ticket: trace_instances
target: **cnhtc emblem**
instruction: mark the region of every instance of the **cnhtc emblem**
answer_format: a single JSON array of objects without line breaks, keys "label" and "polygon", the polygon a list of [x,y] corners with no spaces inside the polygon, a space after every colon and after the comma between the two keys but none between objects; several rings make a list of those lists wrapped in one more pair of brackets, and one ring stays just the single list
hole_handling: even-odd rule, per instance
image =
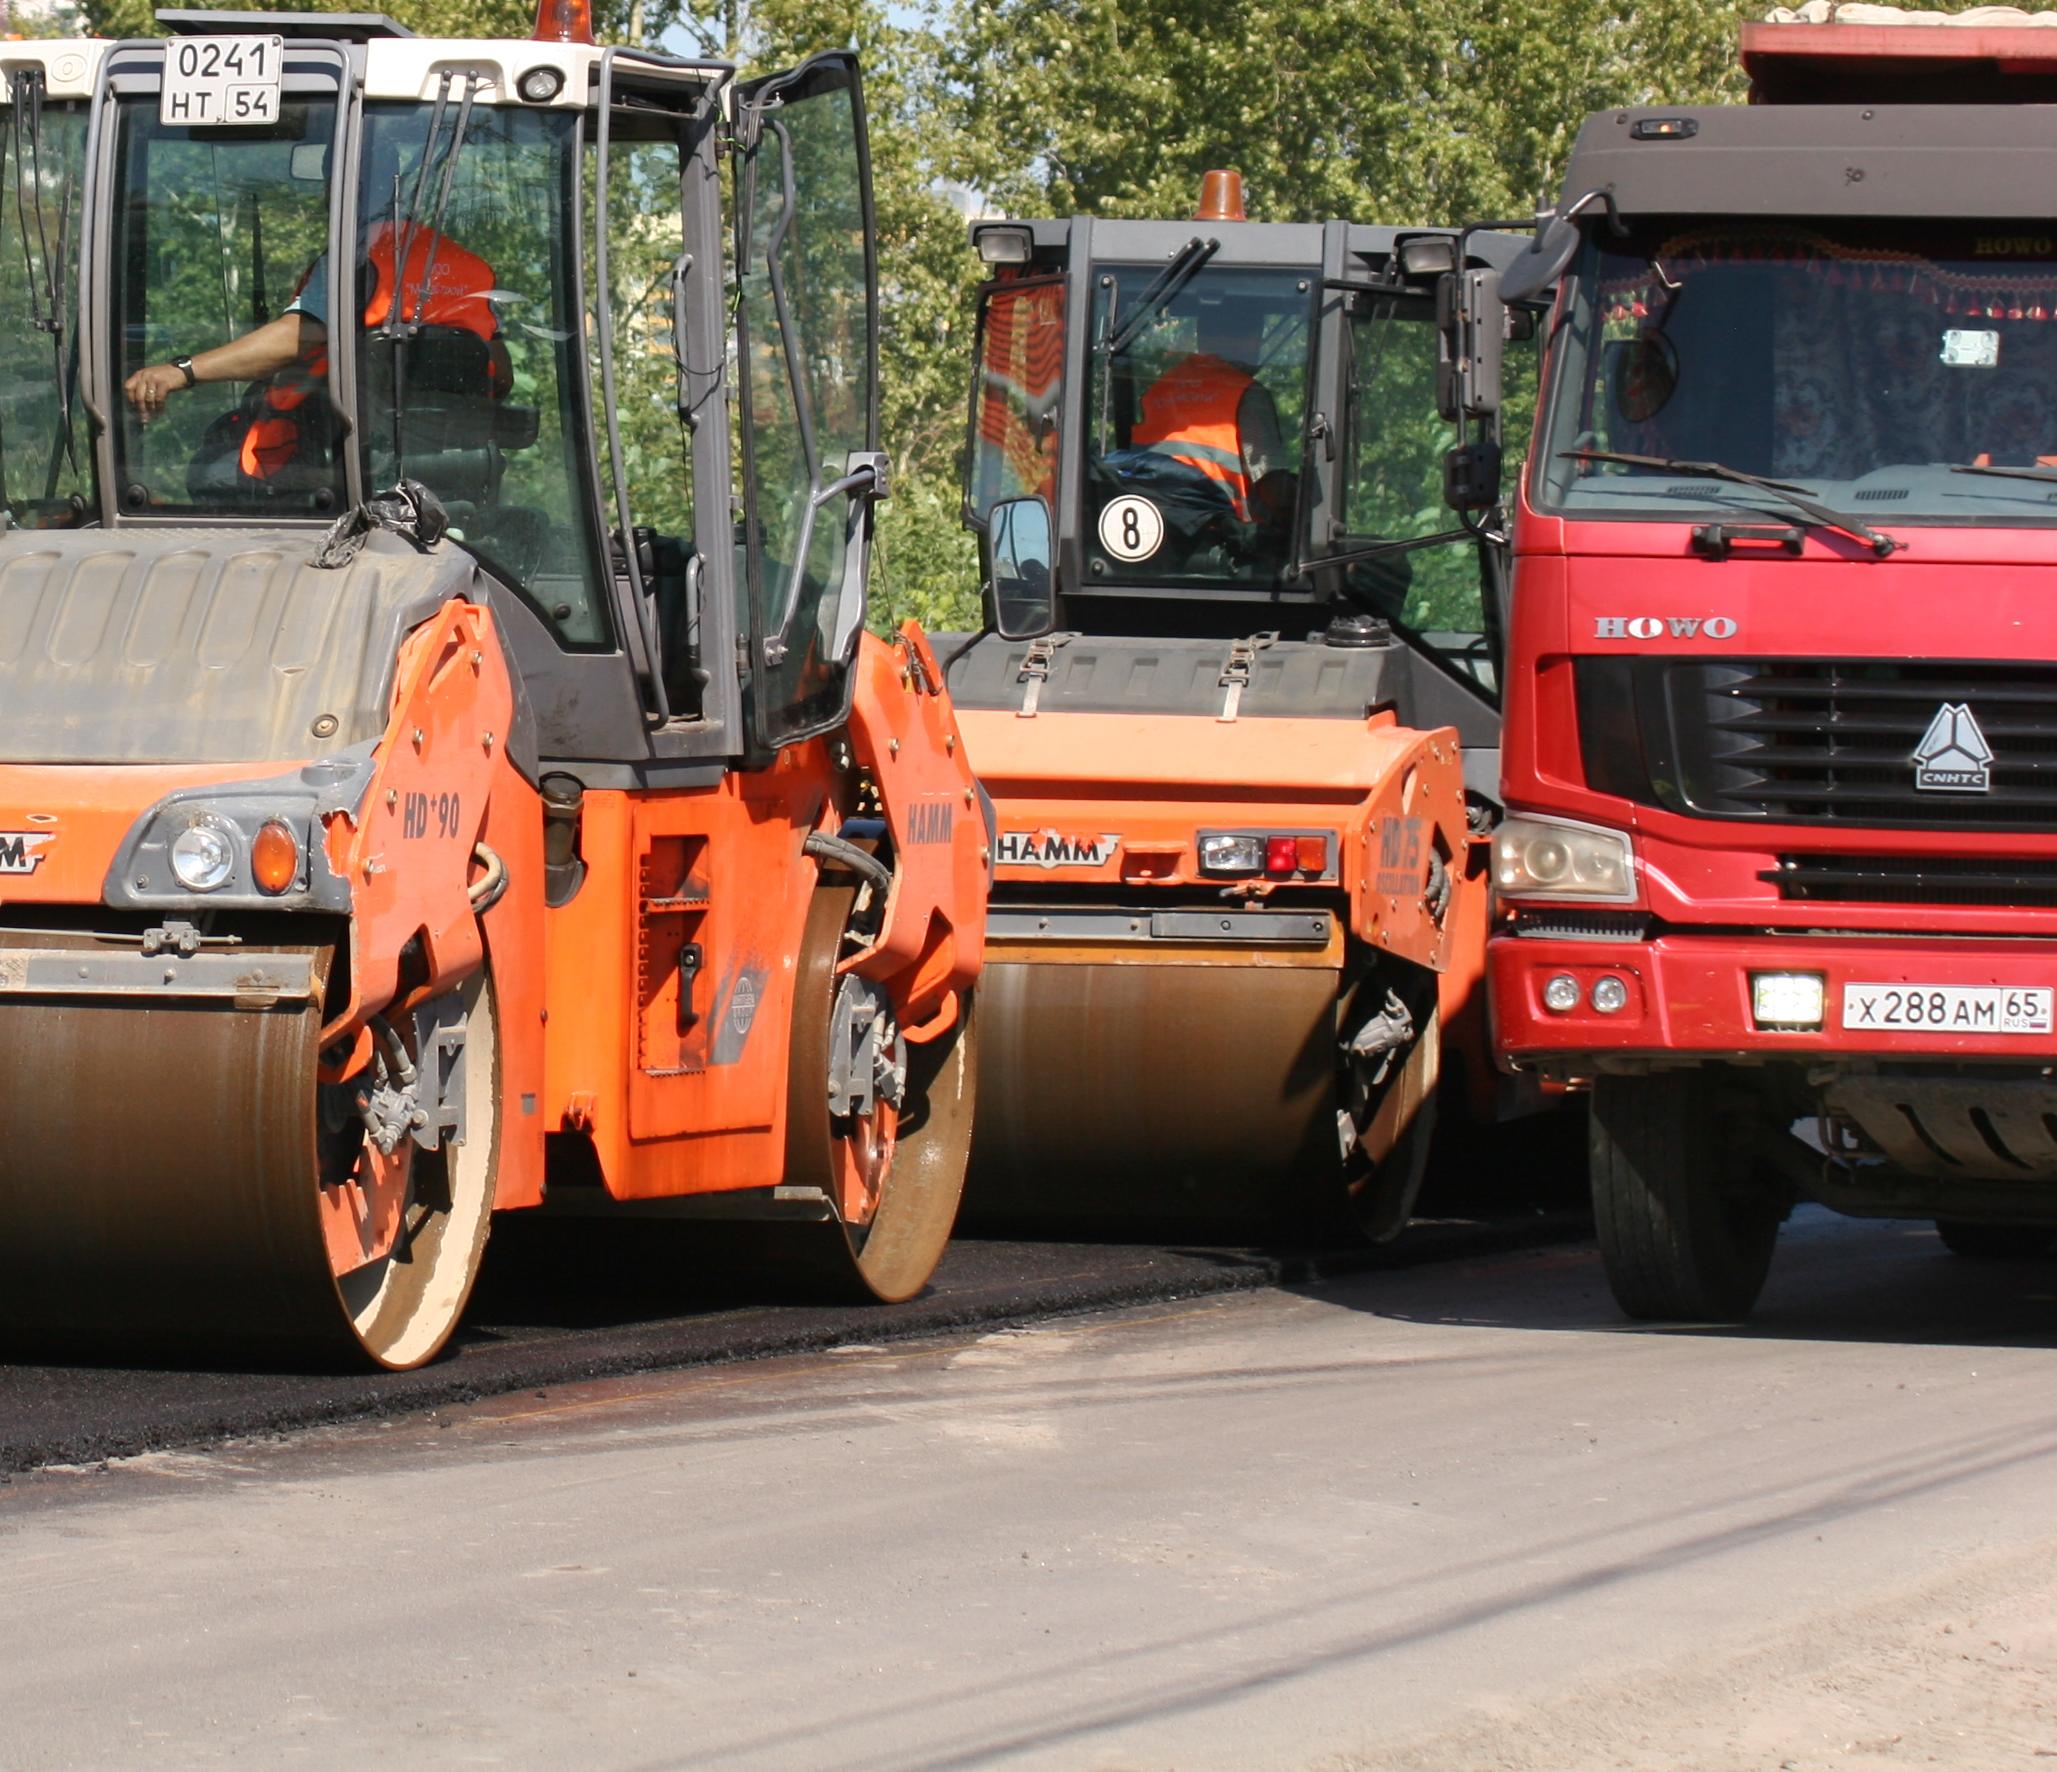
[{"label": "cnhtc emblem", "polygon": [[1918,790],[1969,793],[1989,793],[1993,751],[1967,705],[1945,703],[1939,708],[1911,757],[1915,767],[1915,784]]}]

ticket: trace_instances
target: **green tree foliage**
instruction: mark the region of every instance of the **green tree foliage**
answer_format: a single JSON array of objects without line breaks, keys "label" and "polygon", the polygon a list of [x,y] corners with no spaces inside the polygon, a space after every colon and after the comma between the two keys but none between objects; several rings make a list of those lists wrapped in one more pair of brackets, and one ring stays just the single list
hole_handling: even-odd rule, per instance
[{"label": "green tree foliage", "polygon": [[1320,0],[1249,0],[1205,14],[1178,0],[954,0],[942,38],[965,176],[1010,209],[1132,215],[1187,214],[1206,168],[1232,165],[1244,171],[1252,219],[1354,218],[1420,223],[1524,213],[1550,194],[1582,117],[1610,105],[1740,94],[1733,54],[1736,22],[1759,8],[1715,0],[1396,0],[1339,6]]}]

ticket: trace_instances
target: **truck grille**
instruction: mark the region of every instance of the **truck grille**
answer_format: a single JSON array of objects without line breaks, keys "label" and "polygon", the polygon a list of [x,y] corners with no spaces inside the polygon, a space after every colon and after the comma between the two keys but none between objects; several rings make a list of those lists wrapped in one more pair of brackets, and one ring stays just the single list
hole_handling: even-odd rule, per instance
[{"label": "truck grille", "polygon": [[[1581,730],[1589,781],[1605,791],[1699,816],[1922,829],[2057,830],[2057,664],[1635,659],[1580,659],[1576,668]],[[1992,754],[1985,792],[1919,789],[1914,756],[1943,707],[1967,707]]]},{"label": "truck grille", "polygon": [[1758,876],[1776,886],[1781,897],[1789,901],[1850,904],[1986,905],[2004,907],[2057,907],[2057,863],[2004,858],[1980,859],[1859,854],[1781,855],[1777,867]]}]

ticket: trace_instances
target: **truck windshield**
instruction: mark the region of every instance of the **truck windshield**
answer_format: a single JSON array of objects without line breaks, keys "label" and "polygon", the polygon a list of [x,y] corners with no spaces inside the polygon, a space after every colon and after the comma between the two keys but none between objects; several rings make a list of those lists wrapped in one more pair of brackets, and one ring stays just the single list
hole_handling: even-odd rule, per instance
[{"label": "truck windshield", "polygon": [[[1870,522],[2057,523],[2050,487],[2027,477],[1956,472],[1964,468],[2057,466],[2057,238],[2045,224],[1924,225],[1780,221],[1640,226],[1630,238],[1588,242],[1556,337],[1547,422],[1533,471],[1537,503],[1569,515],[1650,517],[1713,510],[1794,515],[1772,490],[1666,469],[1664,462],[1709,463],[1782,482],[1805,497]],[[1601,460],[1587,451],[1649,458],[1639,463]]]},{"label": "truck windshield", "polygon": [[25,527],[62,527],[85,521],[92,510],[91,462],[83,409],[77,397],[77,289],[74,271],[80,222],[80,182],[86,115],[79,104],[24,105],[18,101],[0,108],[0,498],[10,523]]},{"label": "truck windshield", "polygon": [[1093,584],[1271,585],[1279,582],[1292,549],[1315,271],[1248,270],[1212,264],[1164,283],[1164,265],[1101,265],[1093,268],[1095,375],[1086,438],[1087,571]]}]

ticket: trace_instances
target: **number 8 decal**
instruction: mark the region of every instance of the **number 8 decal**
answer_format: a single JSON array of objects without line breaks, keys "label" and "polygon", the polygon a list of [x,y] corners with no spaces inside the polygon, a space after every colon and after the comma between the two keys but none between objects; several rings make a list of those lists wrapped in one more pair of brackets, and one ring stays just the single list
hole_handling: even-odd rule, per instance
[{"label": "number 8 decal", "polygon": [[1113,500],[1102,509],[1097,526],[1098,539],[1108,553],[1123,561],[1139,561],[1148,558],[1157,551],[1163,540],[1164,526],[1162,515],[1152,501],[1136,495],[1126,495]]}]

